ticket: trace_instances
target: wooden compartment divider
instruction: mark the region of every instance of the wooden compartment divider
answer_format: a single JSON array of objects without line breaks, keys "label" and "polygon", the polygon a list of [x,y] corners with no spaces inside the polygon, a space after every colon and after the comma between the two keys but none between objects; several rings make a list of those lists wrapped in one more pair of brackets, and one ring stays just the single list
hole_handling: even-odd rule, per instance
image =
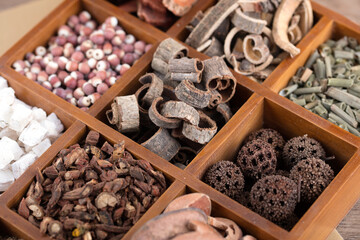
[{"label": "wooden compartment divider", "polygon": [[[0,227],[4,226],[11,234],[24,239],[50,239],[40,234],[38,229],[14,211],[33,180],[37,169],[43,169],[51,163],[59,151],[83,139],[89,130],[99,131],[103,139],[113,143],[124,140],[126,148],[135,158],[148,160],[154,168],[163,172],[167,180],[168,189],[126,234],[123,239],[130,239],[133,233],[148,220],[160,214],[169,202],[178,196],[191,192],[202,192],[208,194],[212,200],[214,215],[233,219],[245,232],[253,235],[259,239],[325,239],[360,197],[360,190],[356,185],[360,180],[360,139],[284,98],[276,93],[285,86],[298,67],[303,65],[308,57],[319,45],[330,37],[339,37],[345,35],[355,36],[360,41],[360,27],[341,16],[313,2],[314,11],[318,21],[311,31],[302,39],[298,46],[302,53],[294,59],[289,58],[282,62],[263,84],[256,83],[248,78],[232,71],[237,80],[237,91],[232,102],[235,106],[233,117],[198,154],[185,170],[180,169],[145,148],[108,125],[105,114],[114,98],[118,96],[134,93],[140,85],[137,79],[150,70],[152,56],[161,41],[170,36],[184,41],[186,33],[185,27],[191,20],[198,10],[205,10],[217,2],[213,0],[198,1],[194,8],[181,18],[165,33],[103,0],[65,0],[58,8],[54,10],[0,58],[0,75],[6,78],[15,91],[17,97],[30,105],[43,108],[47,113],[55,112],[65,125],[65,132],[11,187],[0,196]],[[337,159],[329,163],[336,172],[336,177],[310,208],[306,212],[291,231],[287,231],[269,221],[235,201],[217,191],[200,180],[209,166],[221,160],[233,160],[246,136],[251,132],[262,127],[271,127],[277,130],[287,138],[306,134],[319,140],[325,148],[327,153],[335,155]],[[90,12],[94,18],[101,22],[109,16],[115,15],[125,30],[139,39],[152,43],[153,47],[136,62],[88,111],[84,112],[13,70],[11,66],[15,60],[22,59],[27,52],[31,52],[39,45],[44,45],[60,25],[66,22],[68,17],[85,9]],[[189,55],[203,60],[209,57],[189,47]]]}]

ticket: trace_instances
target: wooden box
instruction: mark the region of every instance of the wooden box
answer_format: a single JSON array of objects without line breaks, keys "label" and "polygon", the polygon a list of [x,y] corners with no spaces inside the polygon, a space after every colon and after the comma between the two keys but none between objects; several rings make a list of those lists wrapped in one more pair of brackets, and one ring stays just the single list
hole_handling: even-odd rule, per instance
[{"label": "wooden box", "polygon": [[[42,107],[47,113],[55,112],[64,124],[66,131],[9,189],[0,196],[0,227],[15,236],[25,239],[49,239],[41,234],[38,229],[14,211],[35,176],[35,170],[44,168],[50,164],[60,150],[82,139],[89,130],[99,131],[103,139],[113,143],[124,140],[128,151],[138,159],[146,159],[157,169],[163,171],[167,179],[168,187],[166,191],[122,239],[130,239],[132,234],[143,224],[154,216],[159,215],[169,202],[177,196],[190,192],[202,192],[209,195],[213,204],[213,215],[233,219],[243,230],[259,239],[325,239],[337,225],[360,197],[360,189],[356,186],[360,179],[360,139],[284,98],[276,93],[285,86],[298,67],[303,65],[307,58],[322,42],[331,37],[338,38],[345,35],[352,36],[360,40],[360,27],[341,16],[315,3],[312,2],[317,21],[313,28],[298,44],[302,54],[292,59],[288,58],[281,63],[262,85],[234,72],[238,85],[233,102],[235,114],[231,119],[202,150],[183,171],[117,131],[108,124],[105,114],[115,97],[134,93],[140,85],[138,78],[149,70],[153,54],[158,44],[169,36],[182,41],[186,35],[185,27],[199,9],[205,10],[217,1],[211,0],[200,0],[193,9],[180,19],[165,33],[147,24],[103,0],[65,0],[62,4],[44,19],[0,58],[0,75],[6,78],[18,98],[33,106]],[[337,157],[331,164],[336,173],[336,177],[310,208],[306,212],[291,231],[286,231],[202,182],[201,178],[208,167],[215,162],[226,159],[233,160],[246,136],[251,132],[264,126],[276,129],[288,139],[292,137],[306,134],[320,141],[329,155],[333,154]],[[152,49],[140,58],[88,111],[84,112],[13,70],[11,66],[15,60],[22,59],[27,52],[32,51],[39,45],[44,45],[61,24],[65,23],[68,17],[85,9],[90,12],[95,19],[102,22],[107,16],[115,15],[124,29],[138,38],[153,44]],[[190,56],[204,59],[208,57],[190,48]]]}]

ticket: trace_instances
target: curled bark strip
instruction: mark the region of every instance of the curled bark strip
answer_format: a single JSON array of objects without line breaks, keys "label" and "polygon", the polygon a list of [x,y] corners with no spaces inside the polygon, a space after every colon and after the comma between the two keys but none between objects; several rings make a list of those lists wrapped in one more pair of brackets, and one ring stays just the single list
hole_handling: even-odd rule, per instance
[{"label": "curled bark strip", "polygon": [[168,39],[163,40],[159,45],[153,56],[153,60],[151,64],[151,66],[154,70],[159,72],[164,75],[166,75],[168,71],[168,64],[170,59],[186,57],[188,53],[188,49],[178,42],[171,38],[166,38]]},{"label": "curled bark strip", "polygon": [[224,54],[223,49],[223,45],[217,38],[213,37],[212,38],[210,41],[210,45],[202,52],[205,54],[211,57],[218,56],[222,56]]},{"label": "curled bark strip", "polygon": [[181,81],[185,79],[198,83],[201,82],[201,75],[204,68],[204,66],[203,62],[196,58],[189,58],[183,57],[185,58],[177,59],[172,59],[169,61],[169,65],[168,67],[170,75],[170,79],[176,81]]},{"label": "curled bark strip", "polygon": [[154,124],[160,127],[168,129],[172,129],[180,127],[181,121],[180,119],[175,119],[167,118],[161,115],[158,110],[163,102],[163,98],[162,97],[158,97],[153,101],[151,106],[149,109],[149,117]]},{"label": "curled bark strip", "polygon": [[303,0],[303,1],[296,11],[300,16],[300,19],[299,26],[302,33],[304,35],[310,30],[313,24],[313,12],[310,0]]},{"label": "curled bark strip", "polygon": [[[146,126],[148,127],[153,126],[153,124],[148,115],[148,106],[143,100],[143,98],[147,92],[150,86],[150,84],[148,83],[142,86],[135,92],[135,96],[137,100],[139,111],[140,119],[140,123],[142,126]],[[164,87],[163,94],[165,90],[165,85]]]},{"label": "curled bark strip", "polygon": [[290,25],[288,29],[288,35],[290,42],[294,44],[298,43],[301,39],[302,37],[302,33],[299,26],[300,16],[298,15],[294,15],[291,20],[290,23]]},{"label": "curled bark strip", "polygon": [[227,102],[232,98],[235,93],[236,87],[236,81],[223,59],[218,57],[214,57],[204,61],[205,68],[203,74],[203,78],[204,84],[207,90],[216,90],[220,93],[221,97],[221,102]]},{"label": "curled bark strip", "polygon": [[211,96],[209,91],[203,91],[195,87],[193,83],[188,80],[183,80],[175,89],[175,94],[179,100],[180,100],[195,108],[205,108],[209,103]]},{"label": "curled bark strip", "polygon": [[287,35],[288,28],[290,20],[296,9],[300,4],[303,0],[283,0],[280,5],[278,9],[276,11],[273,23],[273,31],[272,29],[273,37],[275,42],[279,47],[287,52],[289,52],[292,57],[296,56],[300,53],[300,49],[299,49],[292,44],[290,42]]},{"label": "curled bark strip", "polygon": [[240,8],[236,8],[234,15],[232,16],[231,21],[235,27],[237,27],[249,33],[256,34],[261,34],[263,30],[267,23],[265,20],[262,20],[250,17],[246,15],[242,12]]},{"label": "curled bark strip", "polygon": [[239,3],[240,6],[244,13],[245,12],[260,12],[264,11],[262,9],[261,2],[265,2],[268,0],[261,0],[257,1],[243,1]]},{"label": "curled bark strip", "polygon": [[187,138],[197,143],[204,144],[210,141],[217,131],[217,126],[215,121],[214,121],[204,113],[200,112],[200,119],[199,126],[195,126],[190,124],[186,122],[183,123],[182,134]]},{"label": "curled bark strip", "polygon": [[191,8],[191,6],[197,1],[195,0],[185,1],[167,0],[163,0],[162,2],[165,7],[175,15],[180,17],[187,13]]},{"label": "curled bark strip", "polygon": [[204,52],[211,44],[212,40],[210,39],[207,40],[199,46],[196,50],[200,52]]},{"label": "curled bark strip", "polygon": [[171,137],[167,130],[163,128],[159,128],[159,129],[150,139],[140,144],[143,146],[161,157],[168,161],[170,161],[177,153],[181,146],[175,139]]},{"label": "curled bark strip", "polygon": [[261,35],[249,34],[244,39],[243,49],[246,59],[252,63],[257,65],[260,64],[264,63],[267,59],[270,53],[269,49],[264,42],[263,37],[262,39]]},{"label": "curled bark strip", "polygon": [[197,126],[199,124],[199,120],[200,120],[199,114],[195,108],[189,105],[184,102],[178,101],[169,101],[165,103],[164,104],[161,113],[163,116],[171,118],[177,118],[185,121]]},{"label": "curled bark strip", "polygon": [[213,57],[213,58],[205,60],[204,62],[205,68],[203,74],[203,80],[205,84],[206,89],[208,90],[212,90],[217,89],[219,85],[221,80],[234,79],[233,75],[232,74],[228,68],[225,62],[222,58],[217,57]]},{"label": "curled bark strip", "polygon": [[254,68],[254,70],[250,72],[248,71],[242,71],[244,70],[240,69],[240,65],[239,63],[233,55],[230,60],[231,65],[233,65],[235,71],[241,74],[246,75],[250,75],[254,73],[255,72],[259,72],[263,70],[267,67],[272,63],[273,57],[272,55],[269,55],[266,61],[262,64]]},{"label": "curled bark strip", "polygon": [[[116,97],[112,105],[112,109],[107,111],[106,114],[110,122],[114,122],[116,118],[117,122],[115,124],[120,132],[133,132],[139,130],[140,120],[138,103],[135,95],[124,96]],[[114,118],[115,114],[118,116]]]},{"label": "curled bark strip", "polygon": [[225,120],[225,122],[228,122],[233,115],[230,108],[227,104],[223,103],[219,104],[216,108],[216,111],[220,113]]},{"label": "curled bark strip", "polygon": [[151,105],[154,99],[160,96],[162,96],[161,95],[163,91],[163,81],[159,78],[153,73],[147,73],[139,79],[139,82],[143,84],[150,84],[148,90],[142,99],[147,105]]},{"label": "curled bark strip", "polygon": [[222,96],[220,94],[217,90],[212,90],[210,93],[210,99],[208,105],[209,108],[214,108],[219,105],[222,100]]},{"label": "curled bark strip", "polygon": [[233,27],[235,28],[232,28],[226,37],[224,44],[224,51],[225,57],[229,63],[232,55],[231,46],[231,44],[233,39],[237,33],[241,31],[241,29],[237,27]]},{"label": "curled bark strip", "polygon": [[208,11],[187,38],[185,42],[192,47],[197,48],[205,41],[210,38],[213,33],[217,29],[227,16],[229,16],[238,6],[238,0],[221,0],[210,10]]}]

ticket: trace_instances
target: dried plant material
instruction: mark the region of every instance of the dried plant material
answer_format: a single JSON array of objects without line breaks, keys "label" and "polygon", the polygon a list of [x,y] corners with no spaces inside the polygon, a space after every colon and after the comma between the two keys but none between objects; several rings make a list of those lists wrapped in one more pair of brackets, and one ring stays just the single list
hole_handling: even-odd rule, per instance
[{"label": "dried plant material", "polygon": [[273,37],[275,42],[279,47],[287,52],[289,52],[292,57],[296,56],[300,53],[300,49],[296,48],[293,44],[291,44],[288,38],[287,31],[288,33],[288,28],[291,18],[295,11],[302,1],[303,0],[283,0],[280,5],[275,14],[273,25],[273,31],[272,29]]},{"label": "dried plant material", "polygon": [[194,4],[198,1],[196,0],[163,0],[162,2],[166,8],[177,16],[182,16],[186,14],[191,8],[193,4]]},{"label": "dried plant material", "polygon": [[[199,51],[202,52],[207,55],[211,57],[218,56],[222,56],[224,53],[222,44],[216,37],[212,37],[210,41],[208,46],[203,50]],[[226,35],[225,36],[226,38]]]},{"label": "dried plant material", "polygon": [[307,34],[310,30],[313,24],[314,19],[313,14],[311,3],[311,1],[309,0],[303,0],[301,4],[297,10],[296,9],[296,13],[300,15],[300,20],[299,25],[301,32],[303,35]]},{"label": "dried plant material", "polygon": [[188,228],[191,232],[186,233],[179,235],[172,239],[177,240],[195,239],[198,240],[202,239],[215,240],[219,240],[223,239],[221,235],[213,228],[209,225],[205,223],[193,220],[192,220],[188,222],[187,226]]},{"label": "dried plant material", "polygon": [[170,79],[174,81],[177,81],[188,80],[195,83],[200,83],[201,79],[201,75],[204,69],[204,65],[203,62],[196,58],[191,58],[183,57],[185,58],[175,59],[170,59],[169,62],[168,70],[170,75]]},{"label": "dried plant material", "polygon": [[210,92],[208,91],[203,91],[195,87],[193,83],[191,81],[185,79],[185,80],[181,81],[179,85],[175,88],[175,93],[177,98],[182,101],[193,107],[198,108],[204,108],[208,106],[211,96]]},{"label": "dried plant material", "polygon": [[154,54],[152,64],[151,62],[151,67],[156,71],[164,75],[168,74],[168,66],[170,59],[176,59],[181,58],[187,56],[188,50],[187,48],[182,45],[171,38],[170,38],[163,40],[159,45],[157,49]]},{"label": "dried plant material", "polygon": [[264,63],[267,59],[270,54],[270,50],[264,42],[263,37],[262,39],[261,35],[249,34],[244,38],[243,47],[243,51],[245,56],[247,60],[254,64],[258,65]]},{"label": "dried plant material", "polygon": [[238,6],[238,0],[222,0],[217,4],[210,10],[206,13],[202,19],[197,25],[186,40],[185,43],[195,48],[199,47],[202,43],[211,37],[215,30],[219,27],[223,20],[233,12]]},{"label": "dried plant material", "polygon": [[256,34],[261,34],[263,30],[263,28],[267,25],[266,21],[250,17],[246,15],[242,12],[240,8],[237,8],[234,13],[231,19],[231,21],[235,27],[239,28],[240,29],[249,33]]},{"label": "dried plant material", "polygon": [[188,122],[193,125],[198,125],[200,120],[199,114],[195,108],[189,105],[184,102],[178,101],[167,101],[163,106],[161,113],[163,116],[171,118],[176,118],[186,121],[184,122]]},{"label": "dried plant material", "polygon": [[169,212],[181,209],[188,208],[197,208],[203,210],[206,215],[210,216],[211,210],[211,201],[209,197],[205,194],[201,193],[190,193],[192,194],[187,194],[177,198],[170,203],[169,204],[166,208],[163,213]]},{"label": "dried plant material", "polygon": [[116,124],[117,127],[120,132],[131,132],[138,131],[140,122],[139,110],[137,100],[135,95],[131,95],[125,96],[116,97],[112,105],[112,109],[107,111],[106,114],[108,119],[112,124]]},{"label": "dried plant material", "polygon": [[170,135],[166,129],[160,128],[159,129],[150,139],[140,144],[143,146],[161,157],[168,161],[170,161],[176,154],[180,148],[181,145],[172,137]]},{"label": "dried plant material", "polygon": [[237,224],[231,220],[229,219],[217,217],[208,217],[208,224],[221,232],[225,233],[223,235],[223,237],[227,240],[237,240],[242,238],[243,234],[241,230]]},{"label": "dried plant material", "polygon": [[163,98],[161,97],[157,97],[153,102],[148,112],[149,117],[154,124],[159,127],[168,129],[172,129],[177,128],[179,127],[181,123],[181,119],[175,118],[170,118],[166,117],[161,114],[160,115],[159,109],[161,109],[161,107],[160,107],[163,103]]},{"label": "dried plant material", "polygon": [[99,194],[95,200],[95,205],[98,209],[102,209],[108,207],[106,206],[114,207],[118,202],[118,200],[114,193],[103,192]]},{"label": "dried plant material", "polygon": [[139,79],[139,82],[143,84],[150,84],[148,89],[144,96],[143,96],[141,100],[143,101],[149,106],[151,105],[154,99],[161,96],[163,91],[163,81],[153,73],[147,73]]},{"label": "dried plant material", "polygon": [[233,115],[229,106],[225,103],[222,103],[218,105],[217,104],[216,111],[219,112],[225,121],[226,122],[228,122]]},{"label": "dried plant material", "polygon": [[292,44],[297,44],[301,39],[303,35],[302,36],[302,32],[299,26],[300,16],[298,15],[294,15],[291,20],[290,22],[290,26],[288,28],[288,35],[289,39]]},{"label": "dried plant material", "polygon": [[174,20],[173,16],[170,14],[162,3],[162,0],[139,0],[137,6],[137,14],[140,19],[142,19],[148,23],[158,27],[165,28],[169,27],[172,23]]},{"label": "dried plant material", "polygon": [[200,117],[200,121],[198,126],[185,122],[183,123],[182,134],[189,139],[195,142],[202,144],[209,142],[216,133],[217,131],[217,127],[216,122],[206,115],[200,111],[199,115]]},{"label": "dried plant material", "polygon": [[207,223],[207,217],[201,210],[194,208],[186,208],[162,214],[154,218],[147,222],[132,236],[131,240],[142,240],[151,239],[166,240],[175,236],[190,232],[187,225],[190,220],[195,221],[199,221],[203,223]]},{"label": "dried plant material", "polygon": [[272,55],[269,55],[265,62],[262,64],[253,68],[253,69],[249,71],[250,70],[243,70],[240,65],[238,61],[237,62],[234,56],[231,56],[230,61],[230,62],[233,66],[235,71],[241,74],[246,75],[250,75],[256,72],[260,72],[264,70],[266,68],[272,63],[273,57]]}]

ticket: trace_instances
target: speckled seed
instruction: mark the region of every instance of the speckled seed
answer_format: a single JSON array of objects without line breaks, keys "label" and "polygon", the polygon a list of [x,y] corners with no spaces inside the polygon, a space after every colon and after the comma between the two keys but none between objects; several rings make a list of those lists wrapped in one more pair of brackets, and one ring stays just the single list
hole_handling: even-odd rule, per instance
[{"label": "speckled seed", "polygon": [[83,96],[85,97],[81,97],[78,101],[77,103],[79,107],[89,107],[91,103],[91,101],[89,97]]},{"label": "speckled seed", "polygon": [[108,90],[108,85],[105,83],[100,83],[97,87],[97,92],[102,95],[103,94]]},{"label": "speckled seed", "polygon": [[83,84],[82,87],[82,91],[83,91],[85,95],[89,95],[95,92],[95,89],[91,82],[87,82]]}]

